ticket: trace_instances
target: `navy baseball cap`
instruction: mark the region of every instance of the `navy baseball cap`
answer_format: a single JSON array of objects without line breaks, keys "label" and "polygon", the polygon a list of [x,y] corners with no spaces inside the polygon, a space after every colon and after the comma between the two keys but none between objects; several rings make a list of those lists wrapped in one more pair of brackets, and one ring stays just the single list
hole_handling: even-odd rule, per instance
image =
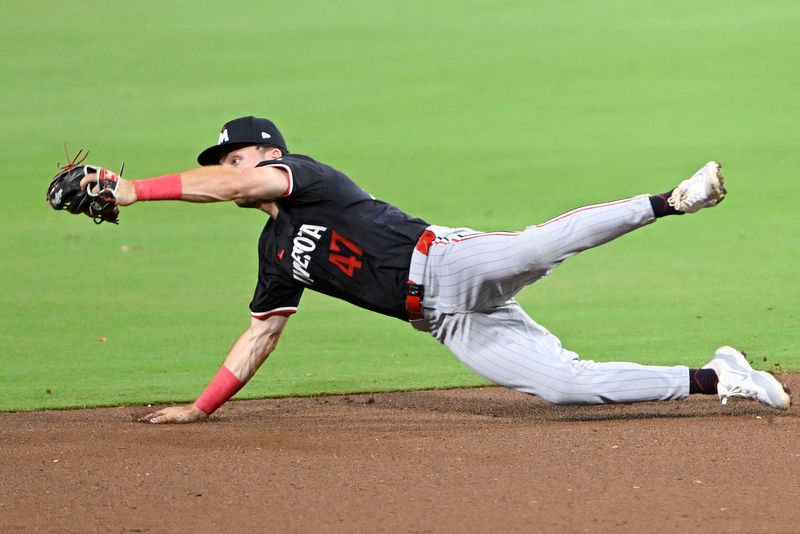
[{"label": "navy baseball cap", "polygon": [[197,160],[200,165],[217,165],[224,154],[236,148],[251,145],[269,145],[279,147],[285,155],[288,151],[283,136],[273,122],[267,119],[247,116],[231,120],[224,125],[220,132],[217,144],[206,149],[199,154]]}]

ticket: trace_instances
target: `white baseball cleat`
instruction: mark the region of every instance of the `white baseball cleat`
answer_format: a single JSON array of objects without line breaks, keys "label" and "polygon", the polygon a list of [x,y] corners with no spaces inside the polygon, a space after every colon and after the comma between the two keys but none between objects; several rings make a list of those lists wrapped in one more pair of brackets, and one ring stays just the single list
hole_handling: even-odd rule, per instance
[{"label": "white baseball cleat", "polygon": [[702,208],[715,206],[725,198],[724,178],[721,172],[721,165],[711,160],[691,177],[681,182],[674,190],[668,201],[669,205],[679,211],[687,213],[694,213]]},{"label": "white baseball cleat", "polygon": [[715,370],[719,380],[717,388],[719,397],[725,405],[730,397],[737,397],[756,400],[776,408],[785,410],[790,407],[791,399],[784,387],[774,376],[767,372],[753,370],[742,352],[728,346],[723,346],[716,350],[713,359],[703,368]]}]

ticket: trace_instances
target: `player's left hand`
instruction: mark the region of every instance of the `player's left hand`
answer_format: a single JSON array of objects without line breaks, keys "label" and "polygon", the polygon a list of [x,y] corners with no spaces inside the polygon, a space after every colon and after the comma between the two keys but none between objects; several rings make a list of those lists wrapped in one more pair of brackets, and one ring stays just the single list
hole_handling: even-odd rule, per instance
[{"label": "player's left hand", "polygon": [[83,213],[90,217],[98,224],[104,222],[118,223],[119,217],[118,200],[119,180],[117,175],[99,167],[77,164],[72,160],[63,165],[49,184],[46,196],[48,203],[56,210],[64,209],[73,214]]},{"label": "player's left hand", "polygon": [[192,404],[176,406],[168,407],[148,414],[138,419],[141,422],[157,424],[168,423],[189,423],[205,419],[209,416],[203,412]]},{"label": "player's left hand", "polygon": [[96,197],[99,185],[110,180],[113,184],[112,194],[117,206],[126,206],[131,204],[137,200],[133,186],[133,182],[104,169],[98,169],[97,173],[88,173],[81,179],[80,184],[81,189],[86,190],[89,188],[91,195]]}]

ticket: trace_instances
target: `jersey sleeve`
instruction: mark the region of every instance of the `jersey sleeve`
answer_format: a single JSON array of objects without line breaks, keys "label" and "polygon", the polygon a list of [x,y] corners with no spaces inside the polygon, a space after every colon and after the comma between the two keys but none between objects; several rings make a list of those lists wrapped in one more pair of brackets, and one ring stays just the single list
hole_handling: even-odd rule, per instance
[{"label": "jersey sleeve", "polygon": [[297,311],[299,302],[303,292],[302,286],[285,282],[278,275],[266,271],[263,264],[264,262],[260,260],[259,278],[250,307],[251,316],[258,319],[263,320],[274,315],[291,315]]},{"label": "jersey sleeve", "polygon": [[275,200],[282,201],[288,201],[292,203],[313,203],[327,198],[328,179],[325,174],[315,161],[297,155],[287,155],[278,159],[261,162],[258,166],[280,167],[287,174],[287,191]]}]

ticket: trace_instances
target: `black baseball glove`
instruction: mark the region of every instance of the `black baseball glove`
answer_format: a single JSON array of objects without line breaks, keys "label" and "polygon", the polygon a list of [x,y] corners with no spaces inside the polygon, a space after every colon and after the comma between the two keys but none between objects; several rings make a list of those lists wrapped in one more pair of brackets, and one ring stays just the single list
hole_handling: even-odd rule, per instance
[{"label": "black baseball glove", "polygon": [[[60,169],[49,185],[46,197],[47,202],[56,210],[66,209],[73,214],[83,213],[92,218],[96,224],[107,222],[118,224],[119,212],[116,193],[119,182],[118,175],[103,168],[82,164],[88,155],[88,151],[80,160],[81,150],[77,155]],[[86,189],[81,189],[80,182],[85,176],[93,173],[98,175],[97,185],[90,184]]]}]

